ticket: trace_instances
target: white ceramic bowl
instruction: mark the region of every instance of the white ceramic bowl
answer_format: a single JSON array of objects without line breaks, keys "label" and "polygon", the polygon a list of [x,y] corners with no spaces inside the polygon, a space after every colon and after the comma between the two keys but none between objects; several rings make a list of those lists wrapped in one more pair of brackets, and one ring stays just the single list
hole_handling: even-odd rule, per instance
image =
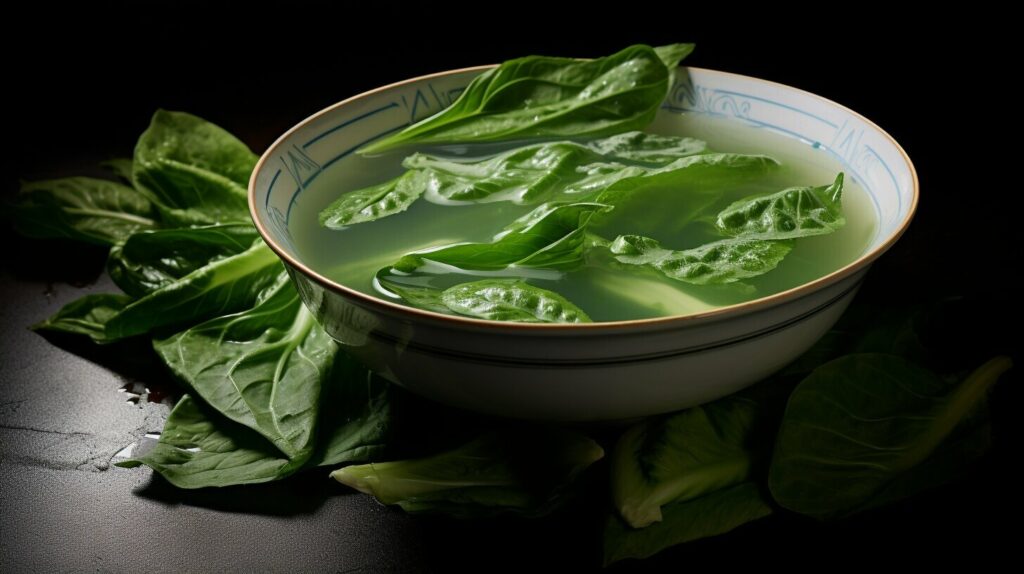
[{"label": "white ceramic bowl", "polygon": [[[286,264],[304,302],[337,341],[373,369],[413,391],[445,403],[487,413],[517,417],[578,421],[619,419],[676,410],[725,396],[765,377],[802,353],[833,325],[853,297],[871,262],[889,248],[908,226],[918,202],[918,181],[911,161],[891,137],[867,119],[831,101],[794,88],[754,78],[703,69],[683,68],[663,106],[662,114],[689,112],[732,116],[801,141],[837,158],[870,195],[878,215],[878,228],[864,254],[854,262],[812,282],[762,299],[688,316],[579,325],[543,325],[494,322],[454,317],[411,308],[367,295],[332,281],[304,262],[291,241],[289,226],[317,224],[289,219],[294,206],[305,201],[326,202],[346,180],[356,148],[436,112],[451,103],[472,78],[488,67],[479,67],[438,73],[390,85],[347,99],[313,115],[284,134],[262,155],[249,184],[250,211],[261,235]],[[317,178],[329,171],[332,186],[315,186]]]}]

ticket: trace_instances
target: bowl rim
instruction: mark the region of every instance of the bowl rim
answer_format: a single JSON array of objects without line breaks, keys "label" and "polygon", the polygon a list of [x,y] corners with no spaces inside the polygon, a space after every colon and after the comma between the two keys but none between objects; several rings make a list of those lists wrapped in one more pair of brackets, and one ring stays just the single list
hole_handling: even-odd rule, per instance
[{"label": "bowl rim", "polygon": [[741,74],[690,66],[680,67],[705,73],[730,76],[800,93],[850,113],[886,138],[900,154],[910,171],[912,198],[905,215],[896,228],[877,246],[846,265],[814,280],[774,294],[748,301],[691,314],[627,320],[584,323],[525,323],[496,321],[451,315],[416,308],[366,294],[337,282],[315,271],[279,246],[257,214],[256,182],[265,162],[295,133],[313,121],[351,103],[403,85],[470,72],[483,72],[498,65],[491,64],[453,69],[410,78],[375,88],[347,98],[320,110],[300,121],[275,140],[260,156],[249,179],[247,192],[250,215],[264,242],[288,265],[330,290],[372,308],[400,315],[407,319],[494,330],[535,332],[608,331],[631,327],[665,327],[684,326],[726,316],[736,317],[775,307],[837,283],[864,269],[895,244],[907,229],[917,210],[919,199],[919,179],[914,165],[906,151],[891,135],[869,119],[850,108],[819,95],[781,83]]}]

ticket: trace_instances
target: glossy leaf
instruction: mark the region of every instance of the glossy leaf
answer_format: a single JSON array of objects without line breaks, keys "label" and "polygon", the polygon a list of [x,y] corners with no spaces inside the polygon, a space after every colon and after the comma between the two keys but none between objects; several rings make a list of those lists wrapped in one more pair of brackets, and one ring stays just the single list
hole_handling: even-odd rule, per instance
[{"label": "glossy leaf", "polygon": [[469,270],[500,270],[512,266],[565,269],[581,263],[586,225],[595,213],[610,210],[608,205],[582,202],[544,204],[511,224],[490,243],[464,243],[408,254],[395,263],[392,269],[401,273],[410,273],[427,265],[431,262]]},{"label": "glossy leaf", "polygon": [[507,61],[475,78],[450,107],[397,133],[362,148],[359,153],[374,154],[404,145],[453,142],[487,142],[535,137],[556,138],[606,135],[644,128],[652,121],[670,86],[671,71],[678,65],[678,60],[665,62],[662,58],[673,59],[687,55],[689,50],[662,48],[659,53],[649,46],[635,45],[609,56],[592,60],[532,56]]},{"label": "glossy leaf", "polygon": [[781,506],[800,513],[822,518],[846,515],[872,505],[872,499],[896,481],[927,461],[959,424],[973,414],[990,388],[1011,365],[1009,358],[1001,357],[987,362],[957,384],[949,384],[934,374],[898,357],[879,354],[855,354],[836,359],[817,369],[798,386],[790,398],[782,423],[770,470],[769,483],[773,497]]},{"label": "glossy leaf", "polygon": [[519,279],[492,279],[460,284],[445,290],[440,299],[451,311],[466,316],[490,320],[541,323],[586,323],[592,321],[584,311],[557,293],[531,285]]},{"label": "glossy leaf", "polygon": [[395,422],[395,385],[375,374],[340,350],[335,356],[334,364],[321,394],[317,441],[317,446],[306,466],[331,466],[345,463],[381,460],[385,453],[394,449],[392,444]]},{"label": "glossy leaf", "polygon": [[61,179],[23,183],[13,210],[15,230],[24,235],[37,238],[64,238],[104,245],[112,245],[138,231],[152,229],[159,226],[153,206],[147,198],[131,187],[113,181],[84,177],[72,177]]},{"label": "glossy leaf", "polygon": [[259,235],[251,224],[242,223],[190,228],[176,228],[134,234],[112,248],[107,263],[107,270],[111,278],[122,290],[134,296],[143,296],[182,278],[208,264],[243,252],[250,248]]},{"label": "glossy leaf", "polygon": [[608,519],[604,533],[604,562],[606,566],[617,561],[629,558],[641,559],[649,557],[671,546],[726,533],[742,525],[770,515],[773,511],[757,483],[743,482],[685,502],[674,503],[665,507],[663,520],[644,528],[634,529],[625,523],[617,516],[612,516]]},{"label": "glossy leaf", "polygon": [[301,465],[301,461],[292,461],[282,455],[272,444],[250,429],[232,422],[188,395],[184,395],[169,415],[158,442],[153,449],[137,458],[119,462],[117,466],[132,468],[145,464],[159,473],[172,484],[180,488],[191,489],[266,482],[279,479],[294,473]]},{"label": "glossy leaf", "polygon": [[795,187],[771,194],[748,198],[735,202],[720,213],[717,219],[717,227],[727,235],[773,240],[798,238],[831,233],[842,227],[845,223],[841,205],[844,175],[840,172],[832,185],[815,187]]},{"label": "glossy leaf", "polygon": [[686,250],[677,251],[663,248],[656,240],[641,236],[627,235],[618,237],[609,248],[618,262],[627,265],[648,266],[662,272],[665,276],[679,281],[700,285],[733,283],[742,279],[761,275],[775,268],[792,248],[792,241],[766,241],[758,239],[735,238],[722,240]]},{"label": "glossy leaf", "polygon": [[166,221],[181,225],[208,224],[250,221],[247,205],[247,184],[258,157],[242,142],[220,127],[187,113],[158,110],[154,115],[148,128],[140,137],[135,149],[133,169],[133,177],[136,187],[150,195]]},{"label": "glossy leaf", "polygon": [[106,337],[113,340],[146,333],[164,327],[187,326],[216,316],[241,310],[251,307],[262,290],[274,282],[282,270],[281,262],[267,246],[260,241],[242,253],[212,262],[144,296],[126,307],[106,323]]},{"label": "glossy leaf", "polygon": [[641,528],[662,520],[662,507],[672,503],[694,499],[748,480],[757,454],[752,450],[761,406],[750,397],[739,395],[688,409],[672,415],[652,419],[633,426],[620,437],[611,455],[613,501],[620,516],[632,527]]},{"label": "glossy leaf", "polygon": [[561,196],[579,195],[583,189],[592,190],[592,185],[573,186],[577,182],[587,182],[599,173],[616,172],[621,177],[640,175],[683,157],[707,152],[706,144],[696,139],[632,132],[584,143],[566,141],[529,145],[512,149],[484,159],[475,161],[418,153],[409,156],[402,162],[407,171],[404,175],[385,183],[345,194],[320,213],[321,225],[336,229],[355,223],[370,221],[401,212],[422,195],[431,202],[445,204],[468,202],[481,203],[503,201],[526,204],[549,200]]},{"label": "glossy leaf", "polygon": [[82,297],[66,305],[53,316],[46,320],[33,326],[33,330],[59,332],[90,336],[96,343],[104,343],[109,341],[106,335],[106,325],[108,321],[119,313],[133,301],[131,296],[117,294],[90,294]]},{"label": "glossy leaf", "polygon": [[387,182],[344,194],[318,214],[320,225],[332,229],[342,229],[349,225],[375,220],[404,211],[417,199],[421,196],[426,187],[424,175],[416,171],[410,171]]},{"label": "glossy leaf", "polygon": [[155,341],[154,345],[161,358],[196,393],[225,416],[260,433],[290,459],[303,461],[311,456],[314,445],[316,418],[321,389],[328,375],[337,347],[301,302],[286,273],[281,272],[277,280],[251,309],[205,322],[167,339]]},{"label": "glossy leaf", "polygon": [[343,484],[372,495],[384,504],[396,504],[409,512],[435,512],[467,517],[507,513],[538,515],[548,512],[560,502],[562,492],[584,470],[604,455],[598,443],[577,432],[552,428],[530,427],[509,431],[488,433],[461,447],[426,458],[344,467],[330,475]]}]

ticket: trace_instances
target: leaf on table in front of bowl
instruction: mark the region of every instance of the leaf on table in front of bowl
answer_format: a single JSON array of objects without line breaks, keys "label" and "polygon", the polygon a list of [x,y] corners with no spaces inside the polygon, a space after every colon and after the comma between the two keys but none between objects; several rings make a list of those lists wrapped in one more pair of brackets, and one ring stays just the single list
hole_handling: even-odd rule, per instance
[{"label": "leaf on table in front of bowl", "polygon": [[606,135],[644,128],[652,121],[670,86],[672,75],[678,64],[692,49],[663,47],[659,50],[643,45],[633,45],[613,55],[592,60],[531,56],[507,61],[475,78],[450,107],[399,132],[361,148],[360,154],[376,154],[396,147],[416,144],[501,141],[533,137],[556,138]]},{"label": "leaf on table in front of bowl", "polygon": [[169,338],[155,341],[154,347],[165,363],[197,394],[227,417],[260,433],[292,460],[304,461],[311,456],[314,447],[316,419],[321,389],[328,375],[337,349],[336,345],[301,302],[286,273],[280,272],[275,284],[266,290],[251,309],[234,314],[216,318],[188,329]]},{"label": "leaf on table in front of bowl", "polygon": [[252,430],[225,418],[215,411],[186,394],[179,401],[168,417],[158,442],[152,449],[139,457],[116,463],[119,467],[132,468],[146,464],[178,488],[191,489],[266,482],[279,479],[294,473],[301,465],[301,461],[291,461],[268,441]]},{"label": "leaf on table in front of bowl", "polygon": [[665,507],[661,521],[642,528],[632,528],[616,515],[608,516],[603,538],[604,566],[627,558],[644,559],[672,546],[727,533],[744,524],[766,517],[772,513],[772,508],[758,484],[747,481],[690,500],[670,504]]},{"label": "leaf on table in front of bowl", "polygon": [[464,517],[474,517],[507,514],[535,516],[546,514],[564,502],[564,492],[586,468],[603,457],[603,451],[597,443],[579,432],[549,427],[524,427],[511,430],[489,432],[458,448],[424,458],[344,467],[330,475],[345,485],[374,496],[384,504],[396,504],[411,513],[429,512]]},{"label": "leaf on table in front of bowl", "polygon": [[[877,497],[899,481],[904,485],[884,498],[888,501],[897,490],[904,496],[914,492],[906,480],[921,464],[926,464],[951,434],[977,410],[991,387],[1012,364],[1007,357],[999,357],[982,365],[961,382],[952,384],[900,357],[880,354],[853,354],[834,360],[813,371],[793,392],[782,421],[769,475],[769,485],[775,501],[787,509],[819,518],[844,516],[875,505]],[[933,471],[955,469],[956,465],[936,464],[931,466]],[[942,479],[932,476],[921,482],[923,486]]]},{"label": "leaf on table in front of bowl", "polygon": [[669,504],[691,500],[751,479],[755,461],[765,455],[757,439],[763,434],[768,408],[751,393],[744,393],[669,415],[653,418],[629,428],[617,441],[611,456],[612,472],[611,485],[614,504],[620,516],[633,528],[641,528],[662,520],[662,508]]}]

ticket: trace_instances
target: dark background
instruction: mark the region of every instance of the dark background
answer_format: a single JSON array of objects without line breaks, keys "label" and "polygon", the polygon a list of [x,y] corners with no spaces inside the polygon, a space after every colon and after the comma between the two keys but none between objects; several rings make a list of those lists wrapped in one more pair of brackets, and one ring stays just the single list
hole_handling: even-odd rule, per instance
[{"label": "dark background", "polygon": [[[290,2],[260,7],[213,8],[200,3],[98,4],[86,10],[39,4],[10,20],[3,41],[5,85],[3,198],[11,198],[19,180],[87,172],[103,159],[129,155],[156,107],[193,112],[234,132],[258,153],[293,124],[327,105],[374,87],[433,71],[490,63],[531,53],[586,57],[608,54],[632,43],[697,42],[698,48],[687,64],[770,79],[814,92],[854,109],[882,126],[903,145],[919,170],[921,206],[909,233],[874,267],[862,297],[904,304],[954,294],[978,303],[969,329],[959,334],[969,352],[1020,354],[1014,336],[1020,309],[1011,275],[1020,265],[1012,160],[995,159],[991,134],[1014,99],[1003,92],[1000,65],[1009,63],[998,14],[930,14],[927,20],[897,20],[883,7],[848,7],[859,12],[808,21],[783,11],[748,12],[721,5],[715,13],[585,4],[569,17],[553,17],[548,6],[487,3],[472,11],[438,13],[436,4],[384,5],[355,13],[337,5]],[[599,531],[577,515],[536,522],[505,521],[473,523],[405,517],[311,473],[274,485],[200,493],[177,492],[145,471],[54,464],[75,447],[67,436],[100,441],[123,413],[110,396],[127,380],[157,381],[162,373],[102,368],[110,358],[66,345],[60,349],[23,329],[81,294],[108,288],[101,275],[104,251],[18,238],[4,225],[3,328],[0,370],[0,570],[180,570],[443,571],[460,566],[483,570],[546,567],[579,569],[597,567]],[[1010,429],[1019,394],[1019,374],[1011,373],[993,393],[996,448],[965,480],[904,503],[842,522],[823,524],[791,516],[777,516],[719,538],[687,545],[621,569],[651,570],[778,563],[814,568],[842,565],[927,567],[965,558],[980,564],[1012,552],[1019,511]]]}]

